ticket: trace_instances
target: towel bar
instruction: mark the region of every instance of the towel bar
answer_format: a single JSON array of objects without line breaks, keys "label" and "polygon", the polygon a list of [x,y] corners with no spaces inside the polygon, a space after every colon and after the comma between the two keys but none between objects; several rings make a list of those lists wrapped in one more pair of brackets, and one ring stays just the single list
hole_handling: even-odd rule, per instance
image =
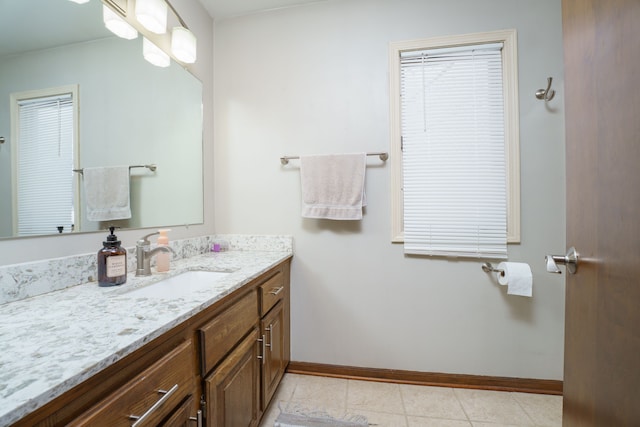
[{"label": "towel bar", "polygon": [[[129,170],[131,170],[133,168],[148,168],[150,171],[155,172],[157,168],[157,165],[153,164],[148,164],[150,165],[133,165],[129,166]],[[81,169],[74,169],[71,171],[82,174],[83,172],[83,168],[79,168]]]},{"label": "towel bar", "polygon": [[[373,152],[371,153],[366,153],[367,156],[379,156],[380,160],[385,161],[387,160],[389,156],[387,152]],[[280,158],[280,160],[282,165],[285,165],[289,163],[289,160],[295,159],[299,159],[301,157],[299,156],[284,156]]]}]

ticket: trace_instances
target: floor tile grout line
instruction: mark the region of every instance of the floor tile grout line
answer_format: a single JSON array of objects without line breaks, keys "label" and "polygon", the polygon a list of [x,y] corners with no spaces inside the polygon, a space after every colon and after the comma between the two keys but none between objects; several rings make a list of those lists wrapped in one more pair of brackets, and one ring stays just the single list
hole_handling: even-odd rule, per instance
[{"label": "floor tile grout line", "polygon": [[510,392],[509,395],[510,398],[515,401],[525,414],[531,423],[529,424],[533,426],[536,425],[536,424],[532,417],[526,409],[514,395],[513,392]]},{"label": "floor tile grout line", "polygon": [[402,388],[399,384],[398,387],[403,410],[404,414],[405,424],[407,427],[409,427],[409,422],[406,405],[404,400],[403,387]]},{"label": "floor tile grout line", "polygon": [[464,406],[464,405],[457,392],[455,388],[451,388],[452,391],[456,400],[460,406],[464,413],[466,418],[470,425],[473,425],[473,422],[467,411]]}]

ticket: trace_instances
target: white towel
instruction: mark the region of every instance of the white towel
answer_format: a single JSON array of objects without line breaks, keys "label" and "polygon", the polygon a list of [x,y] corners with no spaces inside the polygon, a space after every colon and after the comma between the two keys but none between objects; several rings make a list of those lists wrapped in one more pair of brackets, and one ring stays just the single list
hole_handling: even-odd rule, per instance
[{"label": "white towel", "polygon": [[366,153],[361,153],[349,154],[310,156],[301,156],[300,170],[302,194],[302,216],[308,218],[317,218],[337,220],[358,220],[362,218],[362,208],[367,205],[364,190],[366,163]]},{"label": "white towel", "polygon": [[84,190],[86,202],[87,219],[91,221],[101,221],[131,218],[129,181],[130,179],[129,166],[118,166],[116,167],[104,167],[84,168],[83,173]]}]

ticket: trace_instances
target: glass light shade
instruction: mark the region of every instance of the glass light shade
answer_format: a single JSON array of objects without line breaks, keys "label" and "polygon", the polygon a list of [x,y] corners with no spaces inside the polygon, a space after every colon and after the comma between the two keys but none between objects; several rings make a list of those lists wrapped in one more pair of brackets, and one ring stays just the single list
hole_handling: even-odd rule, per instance
[{"label": "glass light shade", "polygon": [[166,31],[168,7],[164,0],[137,0],[135,6],[135,15],[137,20],[148,30],[157,34],[164,34]]},{"label": "glass light shade", "polygon": [[171,49],[174,56],[179,60],[185,63],[194,63],[196,60],[196,37],[191,31],[183,27],[174,27],[172,31]]},{"label": "glass light shade", "polygon": [[138,34],[137,30],[125,21],[115,12],[105,5],[103,5],[103,21],[107,29],[108,29],[112,32],[119,37],[129,40],[137,38]]},{"label": "glass light shade", "polygon": [[143,57],[149,62],[154,65],[161,67],[168,67],[170,64],[170,57],[162,50],[150,41],[145,37],[143,37]]},{"label": "glass light shade", "polygon": [[75,3],[80,4],[88,3],[91,0],[69,0]]}]

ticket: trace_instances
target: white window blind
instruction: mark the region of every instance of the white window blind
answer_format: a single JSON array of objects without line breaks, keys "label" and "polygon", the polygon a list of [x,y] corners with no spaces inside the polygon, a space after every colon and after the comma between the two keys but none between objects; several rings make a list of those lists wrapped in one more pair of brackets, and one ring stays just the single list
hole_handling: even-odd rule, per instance
[{"label": "white window blind", "polygon": [[507,258],[507,209],[503,90],[501,48],[501,43],[417,51],[402,52],[400,60],[401,121],[404,201],[404,253],[426,255],[489,258]]},{"label": "white window blind", "polygon": [[17,217],[18,235],[22,236],[26,235],[49,234],[57,232],[57,227],[62,226],[65,231],[70,231],[74,222],[73,189],[73,102],[71,93],[63,95],[23,100],[18,100],[18,143],[17,166]]}]

